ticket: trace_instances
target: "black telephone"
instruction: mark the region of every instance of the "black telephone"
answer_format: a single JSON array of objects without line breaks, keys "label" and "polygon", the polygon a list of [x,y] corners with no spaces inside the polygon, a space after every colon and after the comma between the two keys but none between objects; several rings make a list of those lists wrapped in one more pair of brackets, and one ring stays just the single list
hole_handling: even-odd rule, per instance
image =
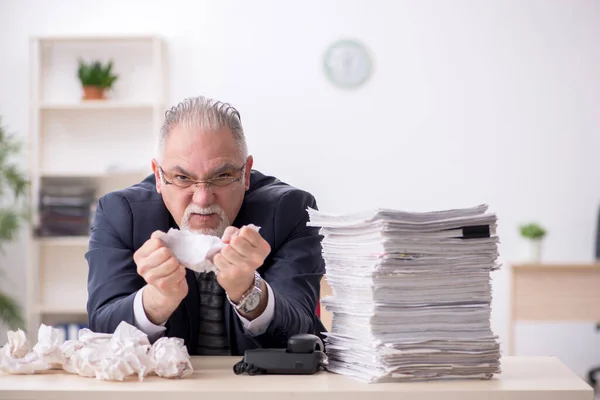
[{"label": "black telephone", "polygon": [[318,336],[310,334],[296,334],[289,338],[287,344],[287,348],[271,349],[256,349],[246,350],[244,354],[244,358],[233,367],[234,373],[237,374],[248,373],[249,375],[268,374],[313,374],[324,368],[324,363],[326,359],[323,343]]}]

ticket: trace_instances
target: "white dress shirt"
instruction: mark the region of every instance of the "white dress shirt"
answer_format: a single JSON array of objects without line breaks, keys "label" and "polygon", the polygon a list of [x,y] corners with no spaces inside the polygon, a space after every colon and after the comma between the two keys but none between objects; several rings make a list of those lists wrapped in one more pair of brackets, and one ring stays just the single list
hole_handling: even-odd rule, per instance
[{"label": "white dress shirt", "polygon": [[[144,287],[136,293],[134,300],[134,325],[148,336],[148,338],[152,343],[164,335],[166,329],[165,324],[157,325],[151,322],[148,318],[143,307],[142,298]],[[268,283],[265,281],[268,293],[268,300],[265,311],[259,316],[250,322],[240,314],[235,307],[233,307],[236,313],[242,322],[246,333],[253,336],[257,336],[264,333],[267,329],[273,318],[275,302],[273,292]]]}]

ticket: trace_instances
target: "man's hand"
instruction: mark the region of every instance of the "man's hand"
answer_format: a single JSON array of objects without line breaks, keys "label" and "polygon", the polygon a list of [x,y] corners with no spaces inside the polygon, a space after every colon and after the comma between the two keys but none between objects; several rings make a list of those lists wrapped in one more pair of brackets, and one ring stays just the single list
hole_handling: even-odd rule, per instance
[{"label": "man's hand", "polygon": [[137,266],[137,272],[147,283],[142,296],[143,307],[149,320],[154,324],[159,325],[165,322],[175,310],[188,293],[188,287],[186,279],[186,270],[173,255],[170,249],[158,237],[163,232],[155,231],[150,238],[134,254],[134,260]]},{"label": "man's hand", "polygon": [[[240,301],[244,293],[248,291],[254,283],[254,273],[261,266],[271,250],[270,246],[256,230],[246,226],[239,229],[232,227],[228,227],[224,233],[222,239],[226,246],[217,254],[213,257],[213,262],[219,271],[217,278],[220,285],[224,288],[231,300],[235,303]],[[263,292],[264,294],[262,303],[252,314],[249,319],[256,315],[260,315],[266,306],[267,291],[263,284]]]}]

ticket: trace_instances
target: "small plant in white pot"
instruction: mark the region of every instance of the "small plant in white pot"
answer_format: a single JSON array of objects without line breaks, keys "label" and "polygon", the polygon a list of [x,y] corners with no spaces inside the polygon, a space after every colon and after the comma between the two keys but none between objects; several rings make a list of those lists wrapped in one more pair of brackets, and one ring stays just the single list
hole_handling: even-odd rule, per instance
[{"label": "small plant in white pot", "polygon": [[528,261],[535,263],[540,263],[542,254],[542,244],[543,240],[547,233],[547,231],[537,223],[529,223],[520,226],[520,230],[521,236],[527,240],[528,248]]}]

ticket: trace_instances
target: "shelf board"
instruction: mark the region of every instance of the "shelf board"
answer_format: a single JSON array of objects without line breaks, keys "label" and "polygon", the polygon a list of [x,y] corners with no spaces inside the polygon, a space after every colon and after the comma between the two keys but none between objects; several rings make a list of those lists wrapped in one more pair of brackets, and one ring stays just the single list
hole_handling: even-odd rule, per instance
[{"label": "shelf board", "polygon": [[36,36],[31,39],[38,40],[43,43],[62,42],[83,42],[81,43],[90,42],[151,42],[155,40],[162,40],[159,36],[148,34],[137,35],[133,34],[131,35],[76,35]]},{"label": "shelf board", "polygon": [[127,177],[137,178],[141,177],[145,177],[152,174],[152,170],[139,170],[118,170],[102,172],[77,172],[55,171],[40,171],[39,178],[56,179],[76,179],[91,178],[95,179],[100,178]]},{"label": "shelf board", "polygon": [[87,310],[85,308],[58,306],[60,307],[49,305],[40,305],[36,308],[40,314],[53,315],[76,315],[87,314]]},{"label": "shelf board", "polygon": [[49,246],[87,246],[89,243],[89,236],[58,236],[56,237],[42,237],[36,238],[38,242],[42,245]]},{"label": "shelf board", "polygon": [[73,102],[45,102],[40,104],[39,107],[41,110],[52,111],[61,111],[98,110],[150,110],[162,106],[158,103],[150,102],[124,101],[112,100],[85,100],[87,101]]}]

